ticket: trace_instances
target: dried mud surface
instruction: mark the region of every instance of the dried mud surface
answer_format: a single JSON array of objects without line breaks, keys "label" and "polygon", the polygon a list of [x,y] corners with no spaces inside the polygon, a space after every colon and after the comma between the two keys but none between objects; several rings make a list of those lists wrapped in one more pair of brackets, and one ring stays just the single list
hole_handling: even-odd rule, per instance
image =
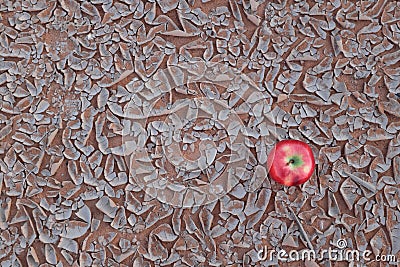
[{"label": "dried mud surface", "polygon": [[[391,266],[398,266],[397,262],[377,262],[375,255],[391,255],[400,258],[400,2],[387,0],[370,1],[232,0],[227,1],[171,0],[143,1],[139,0],[47,1],[43,0],[5,1],[0,1],[0,266]],[[284,187],[269,179],[265,166],[266,156],[277,141],[290,138],[302,140],[312,146],[317,162],[316,170],[309,182],[297,187]],[[323,259],[289,262],[262,260],[257,257],[260,250],[295,250],[312,249],[317,252],[338,246],[338,240],[345,241],[347,249],[372,251],[370,259],[351,262]],[[223,193],[217,198],[208,191],[206,198],[186,188],[201,188],[212,178]],[[195,166],[203,166],[202,172],[184,172],[176,167],[177,155],[181,155],[187,170]],[[232,188],[217,179],[234,172]],[[178,81],[192,75],[208,79],[185,84]],[[144,121],[142,116],[149,104],[157,112]],[[229,86],[219,86],[210,77],[229,82]],[[176,124],[184,125],[181,136],[173,131]],[[163,146],[172,138],[179,146]],[[231,78],[232,70],[239,72],[241,79]],[[267,124],[273,125],[276,132],[271,136]],[[192,108],[204,100],[203,110]]]}]

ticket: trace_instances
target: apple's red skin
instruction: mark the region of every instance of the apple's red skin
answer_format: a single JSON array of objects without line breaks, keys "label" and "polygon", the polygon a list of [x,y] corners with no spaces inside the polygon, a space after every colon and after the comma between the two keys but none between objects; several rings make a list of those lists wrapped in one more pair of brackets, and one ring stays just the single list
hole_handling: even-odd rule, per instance
[{"label": "apple's red skin", "polygon": [[[278,142],[268,156],[267,165],[269,172],[271,178],[281,184],[288,186],[294,186],[302,184],[308,180],[311,177],[315,167],[315,161],[313,153],[309,145],[299,140],[284,140],[279,142]],[[291,158],[295,158],[295,163],[289,162]]]}]

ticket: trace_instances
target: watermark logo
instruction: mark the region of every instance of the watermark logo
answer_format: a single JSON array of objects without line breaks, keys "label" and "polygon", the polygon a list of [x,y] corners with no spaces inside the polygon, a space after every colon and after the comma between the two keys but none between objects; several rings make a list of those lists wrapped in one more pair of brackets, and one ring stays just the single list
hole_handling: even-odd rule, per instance
[{"label": "watermark logo", "polygon": [[380,262],[397,262],[396,255],[378,255],[374,256],[371,250],[363,250],[363,251],[352,249],[347,248],[347,241],[344,239],[339,239],[336,243],[336,248],[332,248],[324,249],[318,252],[314,250],[306,249],[300,250],[293,250],[287,251],[282,249],[280,250],[270,250],[265,246],[262,250],[258,251],[258,259],[261,261],[274,261],[275,259],[282,262],[309,261],[320,261],[324,260],[335,261],[360,262],[360,261],[367,262],[373,261]]},{"label": "watermark logo", "polygon": [[[138,186],[150,196],[175,207],[187,208],[209,204],[230,192],[241,180],[246,182],[248,191],[254,190],[261,185],[267,174],[262,154],[267,152],[267,145],[273,146],[276,142],[276,130],[274,124],[265,115],[271,108],[272,98],[268,93],[261,90],[250,78],[240,71],[223,64],[201,61],[194,61],[175,65],[158,71],[144,83],[137,81],[134,95],[125,106],[123,112],[125,127],[123,131],[124,157],[129,169],[130,182]],[[255,150],[261,156],[257,158],[253,155]]]}]

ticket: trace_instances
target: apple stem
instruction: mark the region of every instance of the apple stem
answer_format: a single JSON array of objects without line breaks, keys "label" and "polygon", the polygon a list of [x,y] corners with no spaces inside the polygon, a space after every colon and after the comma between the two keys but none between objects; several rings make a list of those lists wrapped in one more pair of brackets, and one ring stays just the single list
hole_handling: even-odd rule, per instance
[{"label": "apple stem", "polygon": [[290,160],[287,165],[292,164],[295,162],[293,159],[290,159]]}]

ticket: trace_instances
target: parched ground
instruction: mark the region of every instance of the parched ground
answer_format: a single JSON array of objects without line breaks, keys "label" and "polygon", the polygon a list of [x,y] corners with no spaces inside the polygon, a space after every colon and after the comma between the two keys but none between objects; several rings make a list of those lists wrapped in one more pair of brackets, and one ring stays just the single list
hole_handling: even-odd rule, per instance
[{"label": "parched ground", "polygon": [[[111,0],[5,1],[0,2],[0,260],[1,266],[383,266],[399,266],[400,253],[400,2],[387,0],[368,1],[234,0],[151,0]],[[282,139],[298,139],[310,144],[316,159],[316,169],[311,179],[301,186],[287,187],[270,180],[266,166],[267,154]],[[286,262],[271,251],[300,252],[313,250],[319,258]],[[344,252],[370,252],[367,258],[341,260],[322,252],[329,249]],[[267,259],[258,257],[268,253]]]}]

